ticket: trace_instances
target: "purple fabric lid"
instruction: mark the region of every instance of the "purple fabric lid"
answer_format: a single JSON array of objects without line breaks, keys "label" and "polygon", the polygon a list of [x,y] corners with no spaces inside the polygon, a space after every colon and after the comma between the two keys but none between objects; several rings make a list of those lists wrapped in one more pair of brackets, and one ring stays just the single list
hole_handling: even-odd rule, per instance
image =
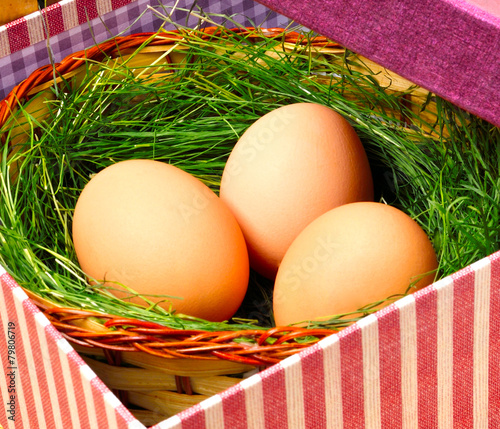
[{"label": "purple fabric lid", "polygon": [[257,0],[262,4],[370,59],[396,73],[452,102],[456,105],[500,127],[500,2],[496,0],[311,0],[304,1],[289,0]]}]

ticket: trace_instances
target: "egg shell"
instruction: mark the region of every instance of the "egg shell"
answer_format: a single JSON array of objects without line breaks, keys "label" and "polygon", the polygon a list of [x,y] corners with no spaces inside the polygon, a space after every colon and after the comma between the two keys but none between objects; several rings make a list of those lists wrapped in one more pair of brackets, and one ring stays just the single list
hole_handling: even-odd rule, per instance
[{"label": "egg shell", "polygon": [[311,103],[296,103],[275,109],[260,118],[247,129],[235,146],[229,157],[222,176],[220,197],[230,207],[241,227],[246,239],[251,265],[256,271],[269,278],[274,278],[280,263],[288,247],[305,226],[322,214],[337,206],[356,201],[373,201],[373,182],[368,159],[361,142],[353,127],[340,115],[327,106]]},{"label": "egg shell", "polygon": [[[249,275],[249,261],[243,234],[231,212],[209,188],[193,176],[169,164],[151,160],[130,160],[117,163],[102,170],[90,180],[83,190],[76,204],[73,222],[73,238],[77,257],[83,271],[91,278],[108,286],[121,288],[113,282],[118,282],[143,295],[166,295],[174,297],[159,305],[169,310],[170,306],[178,312],[213,321],[222,321],[230,318],[240,306],[247,288]],[[114,290],[117,296],[125,298],[127,293]],[[136,297],[131,301],[145,304],[142,299]],[[155,302],[166,298],[147,297]]]},{"label": "egg shell", "polygon": [[277,274],[273,298],[274,317],[277,325],[285,325],[311,320],[321,320],[332,316],[356,311],[364,306],[387,298],[392,295],[405,293],[410,284],[414,283],[415,290],[428,285],[433,281],[438,264],[435,252],[429,239],[421,227],[401,210],[385,204],[373,202],[357,202],[338,207],[322,215],[305,228],[288,249]]}]

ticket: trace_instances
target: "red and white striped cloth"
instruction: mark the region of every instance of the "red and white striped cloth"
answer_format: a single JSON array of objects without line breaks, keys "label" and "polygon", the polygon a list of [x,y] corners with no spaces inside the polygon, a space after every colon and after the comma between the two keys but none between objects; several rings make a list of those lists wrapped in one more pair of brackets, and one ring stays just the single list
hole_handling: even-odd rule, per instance
[{"label": "red and white striped cloth", "polygon": [[[27,429],[111,428],[138,429],[143,427],[86,364],[72,347],[50,323],[12,278],[1,267],[0,282],[0,318],[2,326],[2,335],[0,335],[0,357],[3,370],[0,374],[0,390],[2,401],[0,408],[0,423],[4,428]],[[14,353],[8,354],[9,344]],[[12,407],[8,404],[13,401]]]},{"label": "red and white striped cloth", "polygon": [[[156,429],[239,429],[262,428],[276,429],[343,428],[500,428],[500,274],[500,251],[394,304],[306,350],[152,427]],[[0,272],[0,318],[4,334],[0,336],[0,357],[4,370],[0,377],[2,404],[0,408],[0,424],[7,428],[144,428],[116,398],[33,304],[8,273]],[[9,322],[15,326],[15,366],[9,363],[7,351]],[[10,375],[14,371],[15,426],[8,418]]]},{"label": "red and white striped cloth", "polygon": [[128,4],[137,0],[62,0],[42,10],[20,18],[3,26],[0,26],[0,57],[6,56],[44,40],[49,36],[54,36]]},{"label": "red and white striped cloth", "polygon": [[208,400],[157,425],[154,429],[205,429],[228,428],[235,429],[258,428],[280,429],[367,428],[500,428],[500,253],[496,253],[398,302],[308,349]]}]

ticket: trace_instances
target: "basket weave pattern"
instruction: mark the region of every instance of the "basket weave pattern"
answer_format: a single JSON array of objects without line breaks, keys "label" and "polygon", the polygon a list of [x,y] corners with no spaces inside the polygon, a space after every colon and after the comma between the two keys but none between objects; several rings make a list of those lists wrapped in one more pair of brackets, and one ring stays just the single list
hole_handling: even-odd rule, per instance
[{"label": "basket weave pattern", "polygon": [[[311,329],[295,327],[278,327],[265,330],[260,329],[250,330],[212,332],[200,330],[187,330],[167,328],[159,324],[150,322],[104,315],[107,320],[104,324],[104,328],[115,328],[99,332],[91,329],[75,326],[75,321],[91,317],[104,317],[99,313],[67,308],[51,307],[44,311],[53,325],[70,341],[86,347],[96,347],[117,352],[133,352],[138,351],[165,358],[173,358],[207,360],[223,359],[248,365],[261,366],[272,365],[312,344],[320,339],[333,334],[335,331],[328,329]],[[236,339],[254,339],[252,342],[235,342]],[[305,337],[315,337],[308,341],[296,342],[297,339],[308,339]]]}]

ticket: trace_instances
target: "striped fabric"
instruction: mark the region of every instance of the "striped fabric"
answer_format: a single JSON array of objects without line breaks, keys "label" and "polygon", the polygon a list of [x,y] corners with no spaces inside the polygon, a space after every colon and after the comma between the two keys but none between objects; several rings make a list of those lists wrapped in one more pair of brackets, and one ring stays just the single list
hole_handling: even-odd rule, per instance
[{"label": "striped fabric", "polygon": [[0,57],[6,56],[42,41],[46,39],[47,35],[54,36],[128,4],[137,0],[62,0],[40,11],[18,19],[12,22],[0,27]]},{"label": "striped fabric", "polygon": [[489,257],[402,300],[287,360],[242,382],[238,385],[197,405],[157,425],[153,429],[237,429],[264,428],[268,429],[391,428],[500,428],[500,279],[500,252]]},{"label": "striped fabric", "polygon": [[2,327],[0,338],[0,357],[3,370],[0,374],[0,390],[2,401],[0,408],[0,427],[20,429],[68,429],[72,428],[107,429],[140,429],[144,428],[102,382],[47,319],[29,299],[25,293],[4,270],[0,267],[0,319]]},{"label": "striped fabric", "polygon": [[[393,428],[500,428],[500,251],[390,306],[335,335],[207,400],[156,425],[152,429],[226,429]],[[4,406],[0,408],[0,424],[8,428],[144,428],[115,397],[33,304],[3,268],[0,274],[0,317],[4,334],[0,336],[0,357],[4,370],[0,377],[0,390]],[[14,401],[15,427],[8,410],[10,400]],[[15,345],[15,354],[9,358],[9,341]]]}]

